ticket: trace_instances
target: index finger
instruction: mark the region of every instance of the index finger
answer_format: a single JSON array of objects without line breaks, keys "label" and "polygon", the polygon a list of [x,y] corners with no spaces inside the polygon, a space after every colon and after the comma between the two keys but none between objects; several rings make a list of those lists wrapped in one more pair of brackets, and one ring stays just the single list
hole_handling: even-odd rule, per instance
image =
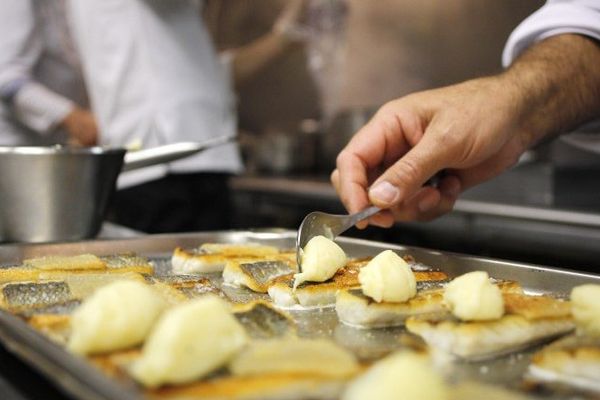
[{"label": "index finger", "polygon": [[383,109],[372,118],[370,122],[358,131],[337,158],[337,168],[339,176],[338,193],[342,202],[350,213],[358,212],[371,204],[367,193],[372,175],[392,160],[397,159],[408,150],[409,146],[403,135],[403,131],[399,119]]}]

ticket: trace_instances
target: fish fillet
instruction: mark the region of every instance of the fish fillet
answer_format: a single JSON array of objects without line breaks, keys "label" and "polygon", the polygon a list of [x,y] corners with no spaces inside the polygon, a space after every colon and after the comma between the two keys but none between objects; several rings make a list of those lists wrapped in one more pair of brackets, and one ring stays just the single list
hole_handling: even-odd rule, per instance
[{"label": "fish fillet", "polygon": [[[334,306],[336,302],[336,295],[340,290],[357,288],[361,286],[358,280],[358,275],[360,268],[366,265],[369,259],[355,259],[349,261],[346,266],[337,271],[335,275],[329,280],[321,283],[305,282],[293,290],[293,275],[288,275],[276,278],[268,289],[268,294],[276,305],[283,308],[306,307],[325,307]],[[432,281],[442,281],[448,278],[446,274],[439,271],[414,271],[417,282]]]},{"label": "fish fillet", "polygon": [[575,328],[571,317],[544,318],[529,320],[520,315],[506,315],[497,320],[477,322],[462,322],[447,316],[437,320],[426,317],[412,317],[407,319],[406,324],[408,331],[421,336],[430,347],[463,359],[472,360],[482,360],[505,354],[525,348],[556,336],[570,332]]},{"label": "fish fillet", "polygon": [[177,274],[188,274],[199,273],[222,272],[228,261],[264,261],[267,259],[283,259],[290,260],[290,255],[285,252],[281,252],[275,247],[250,243],[242,245],[214,244],[205,244],[196,249],[191,250],[187,250],[177,247],[174,251],[171,261],[173,272]]},{"label": "fish fillet", "polygon": [[534,354],[528,373],[529,377],[536,381],[544,383],[568,385],[582,390],[594,392],[600,395],[600,338],[572,334],[551,344]]}]

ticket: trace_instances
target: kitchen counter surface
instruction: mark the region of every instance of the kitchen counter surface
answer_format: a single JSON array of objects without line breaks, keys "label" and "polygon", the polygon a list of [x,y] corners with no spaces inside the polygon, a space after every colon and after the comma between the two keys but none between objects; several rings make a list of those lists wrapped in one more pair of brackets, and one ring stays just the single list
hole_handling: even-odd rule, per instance
[{"label": "kitchen counter surface", "polygon": [[[556,223],[600,228],[600,210],[587,209],[569,209],[564,206],[544,206],[532,204],[515,204],[499,203],[479,196],[466,193],[454,206],[453,213],[474,214]],[[339,202],[336,192],[329,182],[323,179],[307,177],[296,177],[241,176],[232,178],[231,187],[236,191],[243,191],[269,194],[275,196],[279,195],[292,196],[308,200],[315,200],[325,203],[338,204]]]}]

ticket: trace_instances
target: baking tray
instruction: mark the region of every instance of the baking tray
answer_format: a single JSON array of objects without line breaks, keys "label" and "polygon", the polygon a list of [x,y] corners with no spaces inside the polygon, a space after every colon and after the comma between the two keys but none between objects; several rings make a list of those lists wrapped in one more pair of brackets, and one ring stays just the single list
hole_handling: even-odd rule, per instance
[{"label": "baking tray", "polygon": [[[77,398],[92,399],[142,399],[142,394],[136,387],[128,386],[108,378],[84,360],[74,356],[33,329],[20,319],[0,309],[0,338],[6,347],[44,374],[59,387]],[[70,255],[85,253],[104,255],[132,252],[148,257],[163,268],[175,247],[193,248],[204,242],[242,243],[250,241],[291,249],[295,244],[295,231],[274,229],[257,231],[225,231],[182,234],[152,235],[122,240],[100,240],[70,243],[27,245],[0,245],[0,266],[18,265],[23,259],[55,254]],[[444,271],[451,277],[475,270],[485,270],[493,277],[519,281],[528,293],[548,293],[559,296],[567,296],[572,287],[586,283],[600,283],[600,276],[589,274],[507,261],[475,257],[414,247],[343,237],[336,239],[350,257],[374,256],[383,249],[392,249],[399,253],[412,255],[418,262]],[[402,339],[406,334],[404,328],[389,328],[373,330],[356,329],[339,323],[334,310],[329,309],[290,312],[297,325],[298,335],[308,337],[331,337],[337,342],[356,353],[360,359],[375,359],[404,345]],[[485,362],[454,362],[444,366],[444,372],[453,380],[472,379],[518,389],[533,349]],[[227,295],[241,299],[261,296],[242,289],[227,288]]]}]

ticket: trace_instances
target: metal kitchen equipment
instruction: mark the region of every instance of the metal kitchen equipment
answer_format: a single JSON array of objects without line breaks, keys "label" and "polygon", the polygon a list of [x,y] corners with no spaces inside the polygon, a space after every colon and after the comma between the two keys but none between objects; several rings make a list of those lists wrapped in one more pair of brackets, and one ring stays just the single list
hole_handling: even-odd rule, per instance
[{"label": "metal kitchen equipment", "polygon": [[256,168],[265,173],[277,175],[294,174],[305,174],[314,172],[317,161],[317,154],[319,150],[319,140],[321,136],[319,130],[319,123],[314,120],[308,119],[301,122],[297,130],[290,131],[275,129],[268,129],[258,137],[252,149],[252,154],[250,154],[250,161]]},{"label": "metal kitchen equipment", "polygon": [[354,108],[350,109],[340,110],[334,117],[330,124],[322,127],[323,132],[322,141],[319,151],[319,169],[323,172],[329,173],[335,168],[337,156],[340,152],[349,142],[357,131],[367,124],[376,111],[376,108]]},{"label": "metal kitchen equipment", "polygon": [[177,143],[129,153],[125,148],[113,148],[93,147],[89,148],[53,147],[0,147],[0,241],[29,242],[67,241],[93,237],[98,233],[118,176],[120,172],[176,160],[231,141],[234,137],[226,136],[199,143]]},{"label": "metal kitchen equipment", "polygon": [[[154,263],[159,274],[169,273],[171,253],[175,247],[193,248],[204,242],[239,243],[253,242],[283,248],[293,248],[296,231],[278,230],[260,231],[231,231],[154,235],[147,235],[139,238],[51,244],[20,244],[0,245],[0,267],[17,264],[24,259],[49,255],[73,255],[87,253],[106,255],[132,252],[149,257]],[[77,398],[112,399],[141,399],[143,395],[139,388],[128,386],[126,382],[110,379],[80,358],[76,357],[35,330],[21,319],[0,309],[0,341],[12,352],[44,374],[54,383]],[[443,270],[451,277],[478,270],[486,271],[495,278],[519,281],[527,293],[536,294],[546,293],[562,296],[567,295],[574,286],[589,283],[600,284],[600,276],[596,275],[513,262],[457,254],[414,247],[343,237],[337,241],[350,257],[374,256],[384,250],[390,249],[401,255],[411,255],[418,263]],[[407,348],[406,333],[402,327],[371,330],[355,328],[340,323],[333,308],[312,310],[288,311],[298,327],[298,334],[304,337],[327,337],[353,352],[362,360],[373,360],[381,358],[391,351]],[[518,390],[522,389],[522,377],[536,348],[486,361],[465,363],[459,362],[445,366],[453,381],[470,380],[495,384]],[[234,301],[249,301],[265,296],[239,288],[221,286],[226,295]],[[558,392],[543,398],[558,399],[569,397],[570,393]],[[219,278],[208,274],[220,286]]]},{"label": "metal kitchen equipment", "polygon": [[311,238],[321,235],[333,240],[337,236],[349,229],[357,223],[372,216],[382,209],[372,206],[353,214],[345,215],[330,214],[318,211],[309,213],[303,220],[297,232],[296,245],[296,258],[298,266],[301,272],[301,251]]}]

